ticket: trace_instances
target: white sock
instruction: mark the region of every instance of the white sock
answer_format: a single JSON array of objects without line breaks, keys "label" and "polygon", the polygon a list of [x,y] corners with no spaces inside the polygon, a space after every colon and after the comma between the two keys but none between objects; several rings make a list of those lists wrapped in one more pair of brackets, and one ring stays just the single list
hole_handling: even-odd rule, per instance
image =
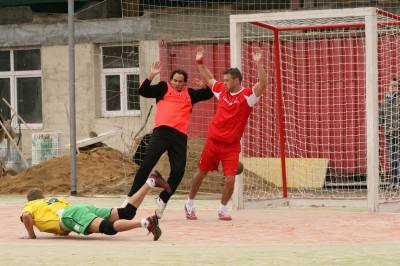
[{"label": "white sock", "polygon": [[194,205],[194,200],[189,198],[188,198],[186,203],[187,207],[188,207],[192,208]]},{"label": "white sock", "polygon": [[127,197],[122,204],[121,207],[124,208],[128,205],[129,201],[128,203],[128,197]]},{"label": "white sock", "polygon": [[155,180],[152,178],[148,178],[146,182],[150,187],[154,188],[156,185]]},{"label": "white sock", "polygon": [[148,220],[145,218],[144,217],[141,221],[141,225],[143,228],[147,228],[147,227],[149,224]]},{"label": "white sock", "polygon": [[159,204],[163,207],[167,206],[166,205],[166,203],[159,197],[158,196],[157,200]]},{"label": "white sock", "polygon": [[226,205],[223,205],[221,202],[218,210],[218,212],[223,213],[227,213],[228,212],[227,209]]}]

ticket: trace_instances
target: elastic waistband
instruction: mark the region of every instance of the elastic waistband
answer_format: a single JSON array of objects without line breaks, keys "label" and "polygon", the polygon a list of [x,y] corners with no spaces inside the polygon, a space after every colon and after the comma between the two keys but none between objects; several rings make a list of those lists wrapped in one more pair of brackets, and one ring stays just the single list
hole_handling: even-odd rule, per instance
[{"label": "elastic waistband", "polygon": [[170,133],[174,134],[187,139],[187,134],[184,133],[180,131],[175,128],[165,125],[161,125],[155,128],[154,127],[153,134],[156,131],[166,131]]},{"label": "elastic waistband", "polygon": [[65,231],[72,231],[70,230],[64,225],[62,221],[62,217],[64,210],[65,209],[62,209],[58,210],[59,219],[59,223],[62,230]]}]

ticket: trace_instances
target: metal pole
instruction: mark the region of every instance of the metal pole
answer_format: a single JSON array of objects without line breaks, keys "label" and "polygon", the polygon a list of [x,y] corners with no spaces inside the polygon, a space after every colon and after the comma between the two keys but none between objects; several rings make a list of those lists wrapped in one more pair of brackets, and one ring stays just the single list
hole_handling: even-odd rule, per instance
[{"label": "metal pole", "polygon": [[75,42],[74,19],[74,0],[68,0],[68,33],[69,55],[69,103],[70,113],[69,117],[70,129],[70,191],[71,195],[76,195],[77,191],[76,151],[76,122],[75,99]]},{"label": "metal pole", "polygon": [[[241,35],[242,29],[240,24],[231,19],[230,22],[230,43],[231,67],[236,67],[240,69],[242,68],[241,53],[242,49],[241,42]],[[244,202],[243,179],[243,174],[240,174],[235,177],[235,183],[233,197],[232,196],[233,204],[234,209],[244,209]],[[242,152],[239,157],[242,158]]]},{"label": "metal pole", "polygon": [[367,141],[367,177],[368,199],[368,208],[369,212],[376,212],[379,208],[379,129],[379,116],[378,93],[378,44],[377,17],[374,10],[373,14],[365,16],[366,25],[365,32],[365,65],[366,71],[365,75],[366,89],[366,119]]},{"label": "metal pole", "polygon": [[281,67],[280,50],[280,44],[279,31],[275,29],[274,34],[274,54],[276,73],[277,104],[278,121],[279,131],[280,152],[281,160],[282,182],[282,186],[283,198],[288,198],[287,183],[286,165],[285,142],[285,134],[284,113],[283,108],[282,85]]}]

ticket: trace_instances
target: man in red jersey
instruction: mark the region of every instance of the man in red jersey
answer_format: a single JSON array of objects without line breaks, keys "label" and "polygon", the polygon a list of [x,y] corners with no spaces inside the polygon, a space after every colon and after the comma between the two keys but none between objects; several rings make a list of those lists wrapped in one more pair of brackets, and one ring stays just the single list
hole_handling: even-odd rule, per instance
[{"label": "man in red jersey", "polygon": [[223,173],[225,177],[225,182],[220,205],[218,211],[218,216],[220,220],[228,221],[232,219],[227,210],[226,206],[232,195],[234,190],[234,184],[238,166],[239,156],[241,148],[240,141],[244,131],[249,116],[252,111],[253,107],[258,101],[266,87],[267,79],[266,73],[262,64],[262,53],[259,48],[255,48],[253,54],[253,59],[256,65],[259,82],[252,87],[241,87],[242,75],[239,69],[235,68],[229,68],[223,74],[223,82],[216,81],[210,71],[203,63],[204,50],[201,46],[197,51],[196,58],[198,69],[202,77],[206,80],[214,95],[218,100],[218,107],[210,125],[207,139],[198,165],[199,171],[192,181],[191,190],[187,201],[185,207],[186,218],[190,220],[197,220],[193,201],[199,189],[204,178],[208,172],[218,170],[219,163],[222,162]]}]

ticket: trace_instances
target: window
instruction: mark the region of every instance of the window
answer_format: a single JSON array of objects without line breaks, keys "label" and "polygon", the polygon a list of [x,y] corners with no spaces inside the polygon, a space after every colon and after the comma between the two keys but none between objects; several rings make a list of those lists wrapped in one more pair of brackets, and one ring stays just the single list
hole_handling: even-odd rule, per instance
[{"label": "window", "polygon": [[10,102],[11,95],[10,94],[10,79],[8,78],[0,78],[0,113],[3,118],[8,118],[8,120],[11,116],[11,111],[9,107],[3,102],[3,98]]},{"label": "window", "polygon": [[139,67],[138,46],[101,46],[102,56],[102,110],[103,116],[121,116],[140,115],[140,100],[138,92],[139,85]]},{"label": "window", "polygon": [[41,55],[40,49],[15,49],[13,50],[0,50],[0,115],[6,119],[10,119],[12,113],[8,106],[2,101],[3,98],[8,101],[23,119],[34,128],[41,128],[42,124],[42,88]]}]

